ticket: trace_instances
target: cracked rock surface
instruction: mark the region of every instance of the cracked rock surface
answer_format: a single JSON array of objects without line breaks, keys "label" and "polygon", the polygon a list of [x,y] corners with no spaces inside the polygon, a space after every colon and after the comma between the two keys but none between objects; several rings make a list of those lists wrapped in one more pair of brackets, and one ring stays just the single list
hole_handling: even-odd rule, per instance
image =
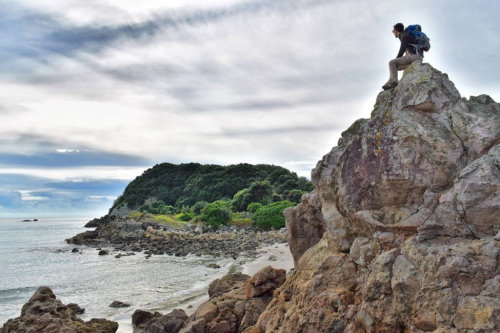
[{"label": "cracked rock surface", "polygon": [[358,120],[343,133],[338,145],[320,160],[311,175],[317,189],[304,197],[300,205],[286,212],[289,241],[296,267],[277,291],[256,325],[250,328],[253,332],[500,332],[499,230],[500,226],[500,105],[485,95],[463,99],[448,77],[428,64],[416,62],[406,69],[397,88],[379,94],[370,118]]}]

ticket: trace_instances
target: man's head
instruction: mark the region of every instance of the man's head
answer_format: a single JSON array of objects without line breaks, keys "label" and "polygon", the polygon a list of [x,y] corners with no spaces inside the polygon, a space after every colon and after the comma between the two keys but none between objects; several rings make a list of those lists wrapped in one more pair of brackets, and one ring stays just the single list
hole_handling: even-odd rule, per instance
[{"label": "man's head", "polygon": [[402,23],[398,23],[394,25],[393,28],[392,32],[396,38],[398,38],[400,34],[404,31],[404,25]]}]

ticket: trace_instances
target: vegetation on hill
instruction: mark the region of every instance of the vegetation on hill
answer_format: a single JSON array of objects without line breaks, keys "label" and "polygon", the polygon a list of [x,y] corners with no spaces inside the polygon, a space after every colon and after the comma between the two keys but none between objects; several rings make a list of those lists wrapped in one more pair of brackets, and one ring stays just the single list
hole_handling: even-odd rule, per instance
[{"label": "vegetation on hill", "polygon": [[[313,189],[313,184],[304,177],[299,177],[294,173],[282,167],[271,165],[262,165],[240,164],[227,166],[211,165],[203,165],[196,163],[182,164],[178,165],[167,163],[161,163],[147,170],[128,185],[123,194],[115,202],[110,211],[116,208],[126,207],[132,210],[164,216],[176,216],[176,220],[187,221],[193,219],[203,221],[215,227],[237,221],[251,220],[249,216],[241,217],[240,212],[248,212],[252,216],[260,210],[265,210],[269,205],[273,205],[275,211],[283,208],[298,203],[302,194]],[[284,226],[284,218],[274,218],[273,222],[267,223],[261,222],[255,224],[264,228],[278,228]],[[276,206],[272,204],[284,201],[290,204]]]},{"label": "vegetation on hill", "polygon": [[[148,201],[161,201],[164,205],[179,208],[186,206],[190,207],[199,202],[213,202],[217,200],[232,200],[236,193],[242,190],[247,189],[241,196],[241,202],[235,207],[237,211],[246,210],[248,204],[252,202],[270,203],[275,201],[290,200],[289,196],[297,198],[297,190],[301,192],[310,192],[314,185],[304,177],[299,177],[294,173],[282,167],[271,165],[261,165],[241,164],[225,166],[213,165],[202,165],[197,163],[181,164],[177,165],[168,163],[161,163],[147,170],[128,185],[123,194],[115,202],[111,210],[125,205],[131,209],[138,209]],[[265,182],[258,185],[250,185],[254,182]]]}]

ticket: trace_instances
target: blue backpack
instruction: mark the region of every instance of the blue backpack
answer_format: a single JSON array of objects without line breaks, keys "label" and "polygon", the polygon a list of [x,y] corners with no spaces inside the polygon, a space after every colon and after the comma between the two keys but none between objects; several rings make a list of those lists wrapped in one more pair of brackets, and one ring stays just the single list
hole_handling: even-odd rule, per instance
[{"label": "blue backpack", "polygon": [[419,50],[428,51],[430,50],[430,40],[425,33],[422,32],[421,27],[420,25],[416,24],[414,25],[410,25],[406,27],[405,32],[408,33],[414,37],[417,43],[415,44],[409,44],[415,47],[416,53],[419,53]]}]

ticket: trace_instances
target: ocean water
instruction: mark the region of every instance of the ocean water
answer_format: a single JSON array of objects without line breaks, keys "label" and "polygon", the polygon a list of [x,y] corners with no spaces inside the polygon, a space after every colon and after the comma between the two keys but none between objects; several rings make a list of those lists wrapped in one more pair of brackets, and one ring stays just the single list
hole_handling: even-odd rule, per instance
[{"label": "ocean water", "polygon": [[[181,257],[161,255],[145,259],[145,255],[141,253],[131,256],[115,258],[115,252],[111,251],[110,255],[100,256],[95,248],[79,247],[82,253],[71,253],[75,245],[67,245],[64,240],[87,229],[82,226],[90,219],[58,219],[41,219],[37,222],[23,222],[19,219],[0,219],[0,326],[10,318],[18,317],[23,306],[39,286],[49,286],[63,303],[77,303],[86,310],[81,319],[102,318],[118,321],[120,325],[119,332],[131,332],[131,315],[137,309],[141,309],[165,313],[175,308],[183,307],[195,298],[206,294],[207,287],[211,281],[222,276],[235,267],[232,260],[193,256]],[[108,306],[115,300],[130,303],[132,307],[115,309]],[[222,267],[215,269],[206,267],[213,262]]]}]

